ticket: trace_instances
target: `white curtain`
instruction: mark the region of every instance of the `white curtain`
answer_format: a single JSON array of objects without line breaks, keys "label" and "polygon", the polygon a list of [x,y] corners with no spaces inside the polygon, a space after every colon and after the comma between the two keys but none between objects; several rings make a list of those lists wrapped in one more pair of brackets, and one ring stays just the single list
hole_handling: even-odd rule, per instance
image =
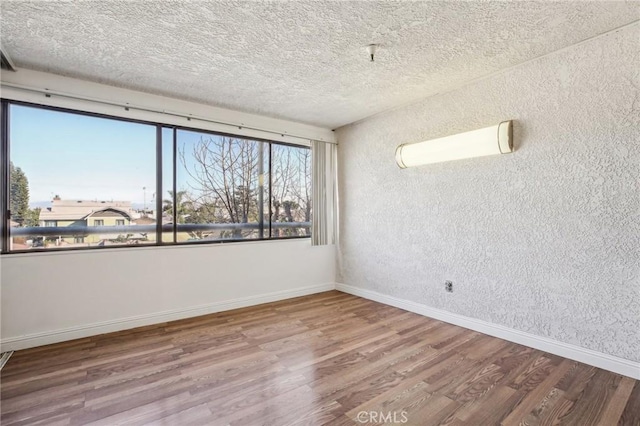
[{"label": "white curtain", "polygon": [[337,243],[338,235],[338,196],[337,173],[337,145],[332,143],[328,143],[316,141],[311,141],[312,153],[312,170],[313,174],[312,185],[312,203],[313,209],[311,245],[327,245]]}]

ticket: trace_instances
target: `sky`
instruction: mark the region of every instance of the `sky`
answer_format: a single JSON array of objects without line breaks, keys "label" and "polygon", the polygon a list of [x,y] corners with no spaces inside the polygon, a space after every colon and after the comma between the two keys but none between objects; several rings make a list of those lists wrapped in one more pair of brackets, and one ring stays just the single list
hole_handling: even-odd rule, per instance
[{"label": "sky", "polygon": [[155,191],[155,130],[154,126],[59,112],[42,109],[12,105],[10,112],[10,157],[15,167],[20,167],[29,179],[30,203],[49,201],[56,194],[65,199],[144,201],[144,186],[148,202]]},{"label": "sky", "polygon": [[[152,206],[156,190],[156,130],[155,126],[16,105],[10,105],[10,157],[15,167],[20,167],[28,177],[31,207],[46,204],[57,194],[63,199],[104,200],[130,201],[141,208],[146,201],[147,208]],[[163,129],[163,153],[165,161],[163,181],[163,198],[168,198],[167,190],[171,188],[172,129]],[[194,132],[181,132],[181,143],[197,142],[202,135]],[[186,179],[180,179],[183,185],[187,185]]]}]

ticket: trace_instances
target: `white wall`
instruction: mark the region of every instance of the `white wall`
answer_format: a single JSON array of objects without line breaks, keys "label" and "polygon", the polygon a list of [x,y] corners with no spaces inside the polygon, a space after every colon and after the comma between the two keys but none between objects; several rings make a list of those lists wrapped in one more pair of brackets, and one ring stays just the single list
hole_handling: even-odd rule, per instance
[{"label": "white wall", "polygon": [[[0,331],[2,350],[13,350],[219,311],[333,289],[335,278],[335,246],[312,247],[308,239],[167,247],[148,247],[62,252],[0,255],[1,326]],[[21,69],[16,73],[2,73],[2,96],[6,98],[144,120],[156,121],[218,131],[231,131],[248,136],[264,137],[279,141],[308,144],[308,139],[336,142],[333,132],[327,129],[168,98],[40,72]],[[197,117],[188,121],[184,116]],[[126,110],[119,105],[129,105]]]},{"label": "white wall", "polygon": [[[640,139],[639,52],[640,26],[636,24],[462,87],[338,130],[341,189],[341,233],[339,282],[372,291],[634,361],[640,361]],[[472,159],[401,170],[394,163],[394,150],[398,144],[429,139],[492,125],[514,118],[515,154]],[[454,293],[444,292],[444,280],[454,281]]]},{"label": "white wall", "polygon": [[335,275],[335,246],[312,247],[308,239],[189,246],[95,250],[76,252],[59,252],[18,254],[1,257],[2,350],[12,350],[106,332],[249,305],[332,289]]}]

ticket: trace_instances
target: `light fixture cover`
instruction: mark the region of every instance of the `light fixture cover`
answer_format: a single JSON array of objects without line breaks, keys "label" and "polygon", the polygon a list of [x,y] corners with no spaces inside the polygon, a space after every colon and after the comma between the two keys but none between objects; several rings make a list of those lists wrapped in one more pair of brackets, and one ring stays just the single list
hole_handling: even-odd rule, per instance
[{"label": "light fixture cover", "polygon": [[504,121],[497,125],[454,135],[417,143],[399,145],[396,150],[396,162],[400,168],[404,168],[427,164],[476,157],[509,153],[513,151],[512,130],[512,121]]}]

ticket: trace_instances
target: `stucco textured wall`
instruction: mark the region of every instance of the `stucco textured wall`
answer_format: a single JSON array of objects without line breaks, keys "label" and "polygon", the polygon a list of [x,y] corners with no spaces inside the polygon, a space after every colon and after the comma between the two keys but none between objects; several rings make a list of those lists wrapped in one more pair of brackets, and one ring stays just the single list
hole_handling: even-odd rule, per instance
[{"label": "stucco textured wall", "polygon": [[[453,91],[340,128],[341,234],[338,281],[434,307],[635,361],[640,361],[640,98],[638,94],[640,62],[640,25],[635,25],[527,63]],[[456,161],[402,170],[394,164],[395,146],[488,126],[513,118],[516,150],[513,154]],[[454,293],[445,293],[444,280],[454,281]]]}]

